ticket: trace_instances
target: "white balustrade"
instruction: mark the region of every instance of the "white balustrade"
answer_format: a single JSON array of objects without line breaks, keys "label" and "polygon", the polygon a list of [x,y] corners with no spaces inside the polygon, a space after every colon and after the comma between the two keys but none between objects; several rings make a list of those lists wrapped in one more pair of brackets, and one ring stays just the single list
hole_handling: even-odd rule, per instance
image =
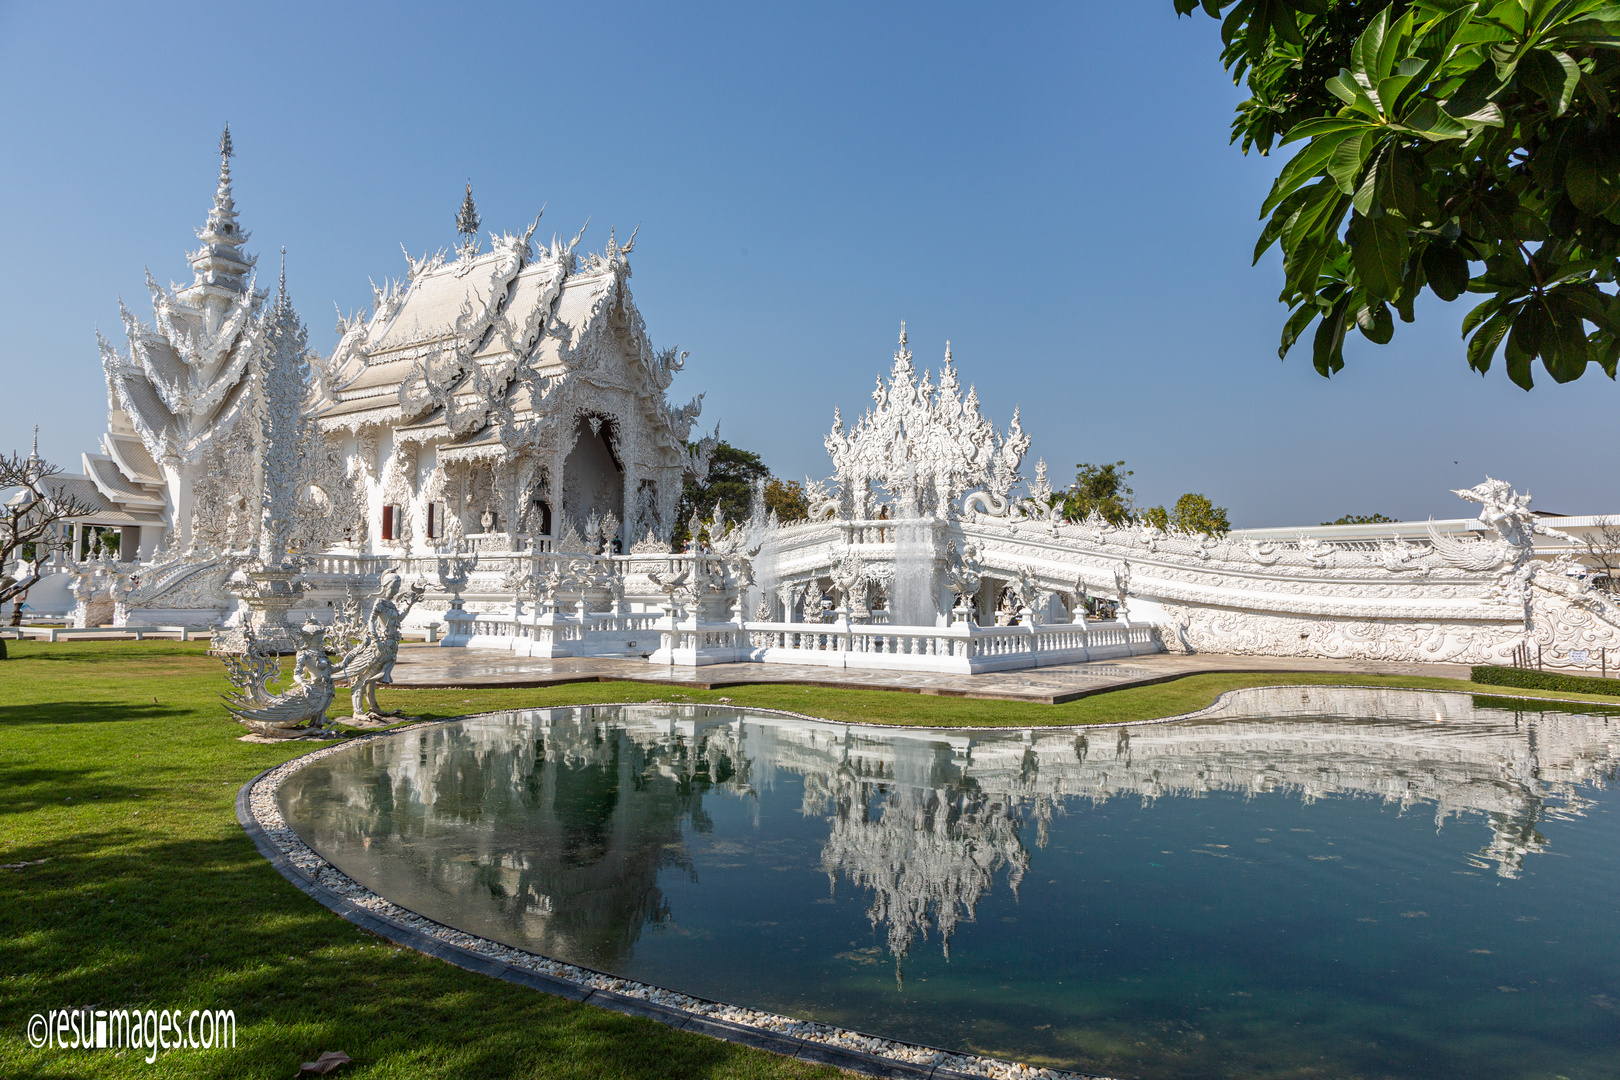
[{"label": "white balustrade", "polygon": [[985,627],[960,624],[946,627],[917,627],[826,624],[751,622],[745,624],[753,659],[769,663],[791,663],[848,668],[883,668],[968,673],[1036,667],[1139,655],[1160,650],[1150,625],[1111,624]]}]

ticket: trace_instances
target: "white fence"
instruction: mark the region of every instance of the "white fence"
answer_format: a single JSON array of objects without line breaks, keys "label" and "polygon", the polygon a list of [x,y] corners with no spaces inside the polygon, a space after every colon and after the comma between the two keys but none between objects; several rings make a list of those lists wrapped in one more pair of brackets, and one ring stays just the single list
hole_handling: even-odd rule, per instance
[{"label": "white fence", "polygon": [[651,663],[678,666],[741,662],[781,663],[830,667],[969,673],[1022,669],[1141,655],[1162,651],[1151,625],[1113,622],[992,627],[963,624],[943,627],[912,627],[839,623],[701,622],[692,618],[678,620],[656,612],[517,615],[452,613],[447,613],[445,646],[499,649],[525,656],[550,657],[648,654]]}]

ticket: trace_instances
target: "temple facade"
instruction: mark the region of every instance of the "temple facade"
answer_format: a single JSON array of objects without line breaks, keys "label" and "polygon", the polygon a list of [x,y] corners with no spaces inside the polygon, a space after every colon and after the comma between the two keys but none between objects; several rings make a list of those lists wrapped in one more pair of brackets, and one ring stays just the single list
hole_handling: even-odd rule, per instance
[{"label": "temple facade", "polygon": [[665,396],[686,355],[673,348],[655,351],[628,287],[634,238],[621,245],[612,236],[602,254],[576,255],[579,236],[567,244],[533,245],[534,228],[491,238],[490,251],[480,252],[470,187],[459,218],[463,239],[453,255],[412,259],[407,277],[377,290],[371,315],[341,323],[342,339],[320,373],[315,410],[321,432],[341,456],[361,498],[362,520],[340,540],[365,553],[423,554],[458,538],[505,551],[547,550],[594,535],[597,550],[623,551],[638,540],[668,541],[685,474],[707,472],[706,448],[688,449],[690,430],[701,409],[701,395],[677,408]]},{"label": "temple facade", "polygon": [[[72,610],[74,621],[266,628],[336,618],[352,593],[369,593],[389,569],[426,587],[407,625],[450,646],[499,648],[532,657],[615,656],[683,666],[741,661],[969,674],[1173,651],[1465,664],[1523,661],[1604,672],[1620,631],[1612,581],[1596,588],[1579,536],[1529,510],[1529,497],[1494,479],[1456,493],[1481,505],[1478,520],[1393,524],[1377,535],[1274,530],[1214,536],[1163,531],[1143,522],[1065,521],[1043,465],[1021,473],[1031,441],[1015,412],[1004,430],[987,417],[948,350],[935,373],[916,365],[903,328],[890,371],[852,425],[834,410],[828,482],[807,480],[808,520],[780,523],[757,504],[748,521],[675,521],[684,478],[705,478],[717,436],[692,440],[703,396],[676,407],[667,396],[687,354],[654,347],[628,288],[635,237],[581,255],[580,239],[535,243],[539,219],[518,233],[482,234],[470,187],[455,218],[456,246],[409,261],[404,277],[375,286],[372,308],[338,323],[339,341],[329,357],[311,350],[282,275],[274,300],[259,287],[232,196],[230,132],[221,137],[219,181],[183,286],[149,282],[151,321],[121,309],[126,345],[99,340],[109,397],[109,429],[79,477],[61,479],[98,507],[74,528],[121,530],[116,560],[79,544],[28,597],[34,610]],[[678,523],[698,541],[685,552],[670,550]]]},{"label": "temple facade", "polygon": [[[63,571],[35,588],[34,610],[69,605],[80,592],[118,600],[120,613],[138,621],[207,624],[230,619],[236,606],[230,579],[261,551],[266,524],[276,533],[275,558],[329,556],[310,581],[309,612],[319,614],[347,586],[374,578],[383,561],[445,551],[612,553],[640,543],[667,549],[685,476],[706,474],[714,437],[689,442],[702,395],[677,407],[665,395],[687,354],[654,348],[629,290],[634,236],[599,253],[579,254],[580,240],[536,244],[534,229],[489,236],[484,250],[470,187],[456,220],[460,240],[453,250],[411,259],[405,275],[376,289],[373,309],[339,323],[340,342],[329,358],[309,349],[283,282],[276,300],[259,287],[232,193],[230,132],[221,137],[218,189],[189,261],[192,283],[163,287],[148,273],[153,315],[144,321],[121,304],[125,345],[97,336],[108,389],[109,424],[99,453],[84,455],[82,475],[59,480],[97,510],[74,525],[74,547],[56,560]],[[275,400],[300,402],[296,452],[273,468],[280,493],[268,494],[264,437]],[[109,530],[120,532],[117,544],[100,542]]]}]

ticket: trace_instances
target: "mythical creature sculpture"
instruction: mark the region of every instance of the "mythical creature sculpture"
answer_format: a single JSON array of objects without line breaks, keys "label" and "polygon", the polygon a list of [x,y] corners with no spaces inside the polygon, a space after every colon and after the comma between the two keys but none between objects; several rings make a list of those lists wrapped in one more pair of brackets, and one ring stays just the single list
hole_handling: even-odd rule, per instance
[{"label": "mythical creature sculpture", "polygon": [[858,613],[863,619],[867,614],[865,602],[865,568],[858,552],[849,552],[840,556],[832,565],[830,575],[840,608],[847,613]]},{"label": "mythical creature sculpture", "polygon": [[391,570],[383,575],[380,589],[367,622],[364,639],[343,657],[337,676],[349,680],[354,720],[369,720],[401,715],[398,711],[385,713],[379,709],[375,695],[377,685],[391,683],[391,672],[397,658],[401,623],[426,590],[426,583],[418,582],[401,596],[404,581],[397,572]]},{"label": "mythical creature sculpture", "polygon": [[250,626],[243,626],[244,650],[240,653],[222,656],[236,693],[223,696],[227,710],[254,734],[279,739],[332,735],[332,727],[324,716],[335,695],[332,671],[325,650],[325,628],[309,620],[299,632],[291,682],[278,693],[272,693],[266,686],[280,677],[280,660],[255,638]]},{"label": "mythical creature sculpture", "polygon": [[945,582],[957,597],[959,607],[964,614],[978,594],[982,580],[982,570],[976,546],[970,542],[965,542],[959,554],[954,540],[947,544],[946,557]]}]

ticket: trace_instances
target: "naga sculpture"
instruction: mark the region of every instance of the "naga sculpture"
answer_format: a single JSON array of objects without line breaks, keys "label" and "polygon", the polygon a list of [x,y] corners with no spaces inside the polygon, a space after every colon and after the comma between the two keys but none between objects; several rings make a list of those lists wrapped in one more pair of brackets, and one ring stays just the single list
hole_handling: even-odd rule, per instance
[{"label": "naga sculpture", "polygon": [[380,588],[366,623],[363,638],[342,657],[337,677],[349,680],[354,721],[376,722],[386,716],[404,715],[396,711],[386,713],[379,709],[375,695],[377,685],[390,683],[392,670],[397,657],[402,621],[427,589],[425,583],[417,582],[401,596],[404,581],[396,571],[390,570],[383,575]]},{"label": "naga sculpture", "polygon": [[228,711],[254,734],[270,738],[330,737],[335,733],[325,714],[335,695],[332,671],[325,650],[325,628],[310,620],[299,631],[291,681],[278,693],[271,693],[266,685],[280,677],[280,663],[277,655],[254,637],[251,625],[242,627],[243,652],[221,655],[237,693],[223,696]]}]

